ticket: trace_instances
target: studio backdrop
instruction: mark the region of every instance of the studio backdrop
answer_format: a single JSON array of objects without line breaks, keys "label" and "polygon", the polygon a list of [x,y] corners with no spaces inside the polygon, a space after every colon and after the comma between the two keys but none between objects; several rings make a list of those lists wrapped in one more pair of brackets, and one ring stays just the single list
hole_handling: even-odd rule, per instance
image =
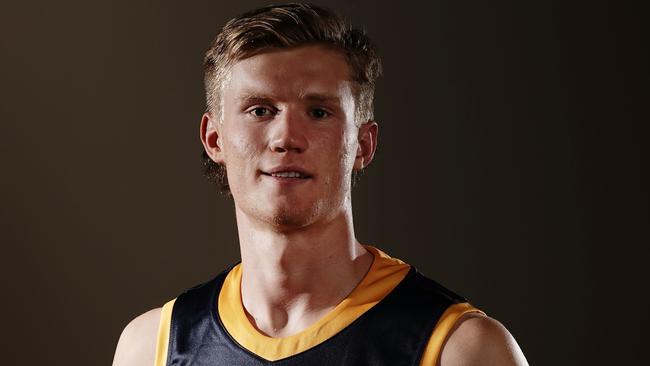
[{"label": "studio backdrop", "polygon": [[[639,364],[645,349],[648,299],[646,277],[649,213],[647,162],[642,151],[648,136],[641,127],[647,123],[648,50],[641,38],[642,13],[618,2],[480,1],[397,1],[320,1],[368,33],[377,45],[385,70],[377,86],[375,112],[380,134],[377,154],[353,192],[356,233],[362,243],[371,244],[417,267],[421,272],[460,293],[511,330],[532,365]],[[0,238],[2,246],[3,363],[9,365],[110,365],[121,329],[134,317],[177,296],[182,290],[208,279],[239,258],[233,202],[202,177],[198,126],[205,105],[202,81],[202,55],[223,24],[238,13],[266,4],[261,1],[4,1],[0,6],[0,167]]]}]

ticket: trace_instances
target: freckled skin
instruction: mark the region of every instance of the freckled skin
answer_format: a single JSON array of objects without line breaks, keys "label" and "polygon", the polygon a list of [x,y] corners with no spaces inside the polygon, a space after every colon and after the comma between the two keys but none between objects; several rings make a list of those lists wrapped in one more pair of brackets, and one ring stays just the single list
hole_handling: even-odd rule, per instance
[{"label": "freckled skin", "polygon": [[[334,219],[346,206],[350,206],[350,177],[358,147],[359,128],[354,121],[355,108],[349,69],[344,57],[340,52],[320,46],[307,46],[298,48],[263,53],[240,61],[233,65],[228,83],[223,90],[223,123],[216,126],[222,143],[223,159],[227,169],[231,190],[238,210],[250,218],[275,225],[281,230],[291,230]],[[295,185],[279,185],[258,171],[267,170],[279,165],[298,165],[311,174],[312,178]],[[254,95],[266,100],[244,103],[241,96]],[[335,99],[325,101],[306,98],[310,95],[330,96]]]}]

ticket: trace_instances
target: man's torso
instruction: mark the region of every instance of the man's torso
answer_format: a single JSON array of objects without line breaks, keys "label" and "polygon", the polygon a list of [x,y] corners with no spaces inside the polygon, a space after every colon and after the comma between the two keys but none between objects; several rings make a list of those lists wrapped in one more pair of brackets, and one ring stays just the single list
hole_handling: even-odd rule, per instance
[{"label": "man's torso", "polygon": [[362,365],[434,365],[439,355],[441,347],[451,328],[463,314],[480,311],[467,303],[465,299],[420,274],[412,267],[387,255],[374,247],[365,246],[375,257],[368,273],[351,294],[324,317],[297,334],[283,338],[273,338],[263,335],[250,324],[243,308],[240,294],[241,266],[237,265],[208,282],[187,291],[163,307],[155,366],[170,365]]}]

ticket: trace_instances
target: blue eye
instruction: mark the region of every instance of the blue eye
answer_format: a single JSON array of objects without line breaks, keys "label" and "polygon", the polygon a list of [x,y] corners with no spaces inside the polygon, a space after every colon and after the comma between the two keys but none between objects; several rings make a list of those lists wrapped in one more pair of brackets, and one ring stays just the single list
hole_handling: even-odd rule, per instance
[{"label": "blue eye", "polygon": [[272,107],[265,107],[259,106],[261,107],[254,107],[247,110],[246,113],[247,114],[252,118],[258,120],[265,120],[274,116],[278,114],[278,110]]},{"label": "blue eye", "polygon": [[330,113],[324,110],[319,108],[312,109],[310,113],[312,117],[318,119],[322,119],[327,117],[331,114]]},{"label": "blue eye", "polygon": [[248,112],[252,114],[256,117],[264,117],[268,116],[273,115],[274,111],[266,107],[256,107]]}]

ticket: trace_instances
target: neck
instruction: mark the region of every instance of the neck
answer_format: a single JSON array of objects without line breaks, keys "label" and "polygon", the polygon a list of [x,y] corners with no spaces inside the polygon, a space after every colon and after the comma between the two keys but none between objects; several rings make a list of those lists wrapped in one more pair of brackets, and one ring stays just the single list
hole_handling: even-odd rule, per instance
[{"label": "neck", "polygon": [[242,263],[242,279],[241,286],[242,302],[252,324],[263,333],[272,336],[284,336],[296,333],[304,329],[331,310],[353,290],[366,273],[372,262],[372,256],[354,237],[351,209],[342,211],[340,215],[325,223],[313,224],[306,228],[280,231],[273,227],[261,225],[236,208]]}]

